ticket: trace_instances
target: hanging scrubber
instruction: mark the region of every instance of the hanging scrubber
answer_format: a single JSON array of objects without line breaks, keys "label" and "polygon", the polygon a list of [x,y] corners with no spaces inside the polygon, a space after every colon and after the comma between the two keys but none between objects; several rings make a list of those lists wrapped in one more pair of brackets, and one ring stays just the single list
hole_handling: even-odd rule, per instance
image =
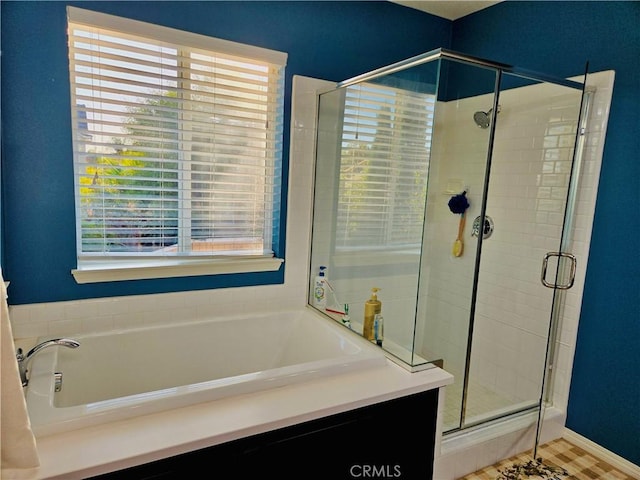
[{"label": "hanging scrubber", "polygon": [[461,192],[463,193],[452,196],[448,203],[448,205],[452,213],[457,214],[463,214],[469,206],[468,200],[466,196],[466,191]]},{"label": "hanging scrubber", "polygon": [[449,200],[448,205],[452,213],[461,215],[459,223],[458,235],[452,249],[452,253],[455,257],[459,257],[462,255],[464,247],[463,240],[463,235],[465,224],[465,213],[469,205],[469,203],[466,197],[466,190],[460,194],[455,195]]}]

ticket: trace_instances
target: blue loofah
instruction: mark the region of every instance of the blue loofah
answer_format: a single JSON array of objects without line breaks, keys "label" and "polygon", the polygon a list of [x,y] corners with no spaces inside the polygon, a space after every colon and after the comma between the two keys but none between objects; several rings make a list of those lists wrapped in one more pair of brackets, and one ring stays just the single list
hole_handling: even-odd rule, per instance
[{"label": "blue loofah", "polygon": [[464,213],[469,206],[469,203],[466,197],[466,190],[460,194],[455,195],[449,200],[448,205],[452,213],[456,214],[460,214]]}]

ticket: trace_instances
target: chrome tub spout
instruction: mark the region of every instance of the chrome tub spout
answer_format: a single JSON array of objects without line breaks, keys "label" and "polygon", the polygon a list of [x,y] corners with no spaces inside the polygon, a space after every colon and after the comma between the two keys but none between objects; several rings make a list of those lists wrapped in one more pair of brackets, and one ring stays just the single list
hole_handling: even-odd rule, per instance
[{"label": "chrome tub spout", "polygon": [[53,346],[62,346],[70,348],[76,348],[80,346],[80,343],[75,340],[66,338],[59,338],[46,341],[34,346],[25,356],[21,348],[18,348],[16,355],[21,381],[23,387],[27,386],[29,381],[27,377],[28,367],[28,362],[40,351],[45,348]]}]

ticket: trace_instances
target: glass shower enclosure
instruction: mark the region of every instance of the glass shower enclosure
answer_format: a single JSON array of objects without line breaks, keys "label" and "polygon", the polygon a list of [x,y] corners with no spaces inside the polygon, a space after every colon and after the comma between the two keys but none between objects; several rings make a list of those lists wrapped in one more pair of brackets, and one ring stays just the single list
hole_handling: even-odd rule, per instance
[{"label": "glass shower enclosure", "polygon": [[319,95],[314,199],[310,265],[309,304],[357,334],[363,334],[366,303],[375,288],[381,304],[377,342],[390,358],[412,372],[438,365],[455,375],[455,383],[447,387],[443,430],[453,431],[540,406],[553,355],[553,338],[563,291],[571,286],[576,261],[566,249],[579,167],[580,127],[586,106],[583,84],[538,74],[440,48],[339,83],[336,88]]}]

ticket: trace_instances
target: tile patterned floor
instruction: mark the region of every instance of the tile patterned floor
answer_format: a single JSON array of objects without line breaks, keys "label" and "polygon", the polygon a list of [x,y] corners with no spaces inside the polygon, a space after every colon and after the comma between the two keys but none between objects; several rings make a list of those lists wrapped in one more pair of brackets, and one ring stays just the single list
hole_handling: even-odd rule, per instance
[{"label": "tile patterned floor", "polygon": [[534,479],[557,480],[639,480],[615,469],[610,465],[564,439],[559,439],[541,446],[538,450],[538,456],[542,458],[542,464],[558,472],[531,476],[521,475],[521,477],[504,475],[510,472],[513,465],[522,465],[532,460],[530,451],[500,462],[494,465],[463,477],[458,480],[509,480],[513,479],[524,480]]}]

